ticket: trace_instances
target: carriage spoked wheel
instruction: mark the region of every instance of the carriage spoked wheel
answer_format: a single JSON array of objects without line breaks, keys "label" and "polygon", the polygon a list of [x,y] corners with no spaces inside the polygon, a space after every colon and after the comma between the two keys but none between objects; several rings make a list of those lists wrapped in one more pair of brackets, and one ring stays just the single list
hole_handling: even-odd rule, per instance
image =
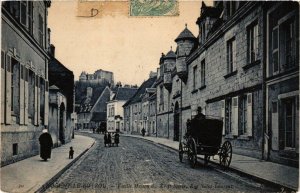
[{"label": "carriage spoked wheel", "polygon": [[183,152],[184,154],[183,149],[183,145],[181,141],[180,140],[179,147],[179,158],[180,162],[183,162]]},{"label": "carriage spoked wheel", "polygon": [[232,155],[232,146],[230,142],[229,141],[225,141],[227,142],[224,142],[221,148],[219,155],[220,165],[226,168],[229,167],[230,163],[231,163]]},{"label": "carriage spoked wheel", "polygon": [[191,139],[188,146],[188,155],[190,166],[193,168],[195,168],[197,161],[197,153],[196,144],[194,140],[195,139]]}]

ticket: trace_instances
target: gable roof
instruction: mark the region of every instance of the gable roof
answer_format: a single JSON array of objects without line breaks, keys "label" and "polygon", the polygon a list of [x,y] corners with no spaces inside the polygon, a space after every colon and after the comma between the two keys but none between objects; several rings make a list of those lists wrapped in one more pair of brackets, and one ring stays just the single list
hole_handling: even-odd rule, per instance
[{"label": "gable roof", "polygon": [[[110,94],[111,90],[107,85],[104,90],[103,90],[101,94],[96,101],[93,106],[91,110],[93,112],[95,112],[95,108],[99,110],[99,109],[103,109],[101,110],[105,109],[106,111],[106,104],[107,106],[106,102],[108,102],[110,98]],[[105,96],[106,91],[108,91],[106,95]],[[97,108],[95,107],[98,106]],[[101,100],[102,98],[102,102]]]},{"label": "gable roof", "polygon": [[146,89],[147,88],[151,88],[154,84],[156,80],[156,77],[151,77],[153,78],[150,78],[142,83],[142,84],[132,98],[131,98],[122,106],[124,107],[129,105],[132,104],[139,102],[143,101],[142,100],[143,94],[145,93]]},{"label": "gable roof", "polygon": [[79,113],[82,112],[90,112],[98,99],[105,89],[106,87],[101,86],[99,87],[95,87],[93,88],[92,97],[87,97],[85,96],[81,98],[80,104]]},{"label": "gable roof", "polygon": [[116,94],[113,99],[114,100],[119,100],[117,101],[121,100],[126,101],[128,100],[136,93],[137,89],[138,88],[131,88],[123,87],[119,87],[116,92]]},{"label": "gable roof", "polygon": [[98,122],[102,121],[106,121],[106,112],[94,112],[92,116],[91,121]]}]

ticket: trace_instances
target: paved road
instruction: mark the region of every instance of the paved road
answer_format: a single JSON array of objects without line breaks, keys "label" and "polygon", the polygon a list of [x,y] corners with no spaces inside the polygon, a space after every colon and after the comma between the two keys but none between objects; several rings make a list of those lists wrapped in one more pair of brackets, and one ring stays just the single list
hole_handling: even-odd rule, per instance
[{"label": "paved road", "polygon": [[93,134],[84,134],[96,138],[96,143],[90,151],[86,154],[56,181],[52,187],[47,190],[47,192],[142,192],[221,192],[268,192],[279,191],[230,172],[224,172],[216,170],[211,167],[205,167],[199,163],[196,169],[192,169],[187,162],[181,163],[179,161],[177,152],[161,146],[140,139],[121,136],[119,147],[104,147],[103,142],[103,135]]}]

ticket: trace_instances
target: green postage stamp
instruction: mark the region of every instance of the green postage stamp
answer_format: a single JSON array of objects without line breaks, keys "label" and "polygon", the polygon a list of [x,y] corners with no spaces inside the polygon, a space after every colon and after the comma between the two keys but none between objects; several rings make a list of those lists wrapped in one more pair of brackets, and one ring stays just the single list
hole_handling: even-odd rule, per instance
[{"label": "green postage stamp", "polygon": [[178,0],[130,0],[130,16],[178,16],[179,14],[179,9]]}]

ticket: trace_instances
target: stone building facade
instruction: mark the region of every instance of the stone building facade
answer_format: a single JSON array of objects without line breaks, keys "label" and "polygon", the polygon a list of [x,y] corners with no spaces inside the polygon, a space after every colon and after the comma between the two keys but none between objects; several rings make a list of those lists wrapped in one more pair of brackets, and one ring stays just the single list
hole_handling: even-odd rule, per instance
[{"label": "stone building facade", "polygon": [[2,2],[1,45],[1,166],[39,153],[39,145],[38,138],[44,126],[48,126],[48,93],[49,88],[48,77],[48,65],[49,57],[48,53],[50,37],[47,22],[48,9],[51,3],[50,1],[7,1]]},{"label": "stone building facade", "polygon": [[265,146],[265,157],[275,161],[290,164],[288,165],[298,166],[299,160],[299,2],[278,2],[276,3],[270,3],[265,7],[266,11],[266,57],[265,61],[266,65],[265,71],[266,105],[266,134],[267,136]]},{"label": "stone building facade", "polygon": [[[156,77],[156,73],[151,72],[148,80],[144,81],[138,89],[130,99],[123,105],[124,111],[124,132],[132,134],[141,134],[142,127],[147,131],[153,131],[153,124],[156,126],[156,118],[154,106],[156,104],[155,97],[152,92],[155,85]],[[156,127],[155,129],[155,133],[147,133],[147,135],[156,135]],[[149,129],[150,125],[150,121],[151,119],[152,130]],[[148,95],[146,93],[148,89]]]},{"label": "stone building facade", "polygon": [[299,122],[299,39],[299,4],[290,2],[268,2],[216,1],[213,6],[207,6],[203,2],[200,15],[196,22],[199,28],[197,39],[186,27],[175,40],[177,47],[175,54],[171,51],[166,55],[162,55],[158,72],[158,77],[156,81],[157,109],[157,135],[177,141],[181,140],[186,130],[186,122],[196,114],[198,106],[203,108],[201,113],[223,119],[223,140],[229,140],[232,144],[235,153],[292,165],[298,164],[299,148],[298,138]]},{"label": "stone building facade", "polygon": [[[75,126],[75,122],[74,115],[76,116],[74,107],[75,103],[74,99],[75,95],[74,90],[74,77],[73,72],[64,66],[60,61],[55,58],[55,49],[54,45],[50,45],[51,50],[50,54],[51,58],[48,66],[49,82],[49,86],[50,93],[49,98],[53,101],[48,105],[50,105],[49,114],[49,127],[49,131],[52,135],[55,134],[55,139],[59,139],[54,143],[58,146],[70,142],[73,135]],[[64,98],[64,100],[61,99],[53,100],[54,95],[59,98]],[[57,114],[53,115],[56,110]],[[50,89],[53,87],[55,89]]]},{"label": "stone building facade", "polygon": [[134,95],[137,90],[137,88],[126,87],[122,87],[120,84],[118,88],[116,88],[115,92],[111,92],[110,99],[107,103],[107,131],[110,132],[124,132],[124,112],[123,105]]},{"label": "stone building facade", "polygon": [[114,85],[114,81],[113,72],[107,71],[101,69],[96,71],[92,74],[89,74],[84,71],[83,71],[79,77],[79,81],[81,82],[84,82],[92,84],[97,84],[107,82],[112,86]]},{"label": "stone building facade", "polygon": [[67,124],[70,124],[71,120],[67,118],[67,108],[69,104],[68,103],[67,98],[63,95],[61,90],[55,85],[53,85],[49,87],[49,122],[48,129],[53,141],[54,147],[57,147],[70,141],[72,137],[73,131],[69,126],[71,126]]},{"label": "stone building facade", "polygon": [[142,113],[141,111],[142,116],[143,124],[142,128],[144,128],[146,132],[145,134],[148,136],[156,136],[156,88],[146,88],[144,95],[143,93],[142,102]]}]

